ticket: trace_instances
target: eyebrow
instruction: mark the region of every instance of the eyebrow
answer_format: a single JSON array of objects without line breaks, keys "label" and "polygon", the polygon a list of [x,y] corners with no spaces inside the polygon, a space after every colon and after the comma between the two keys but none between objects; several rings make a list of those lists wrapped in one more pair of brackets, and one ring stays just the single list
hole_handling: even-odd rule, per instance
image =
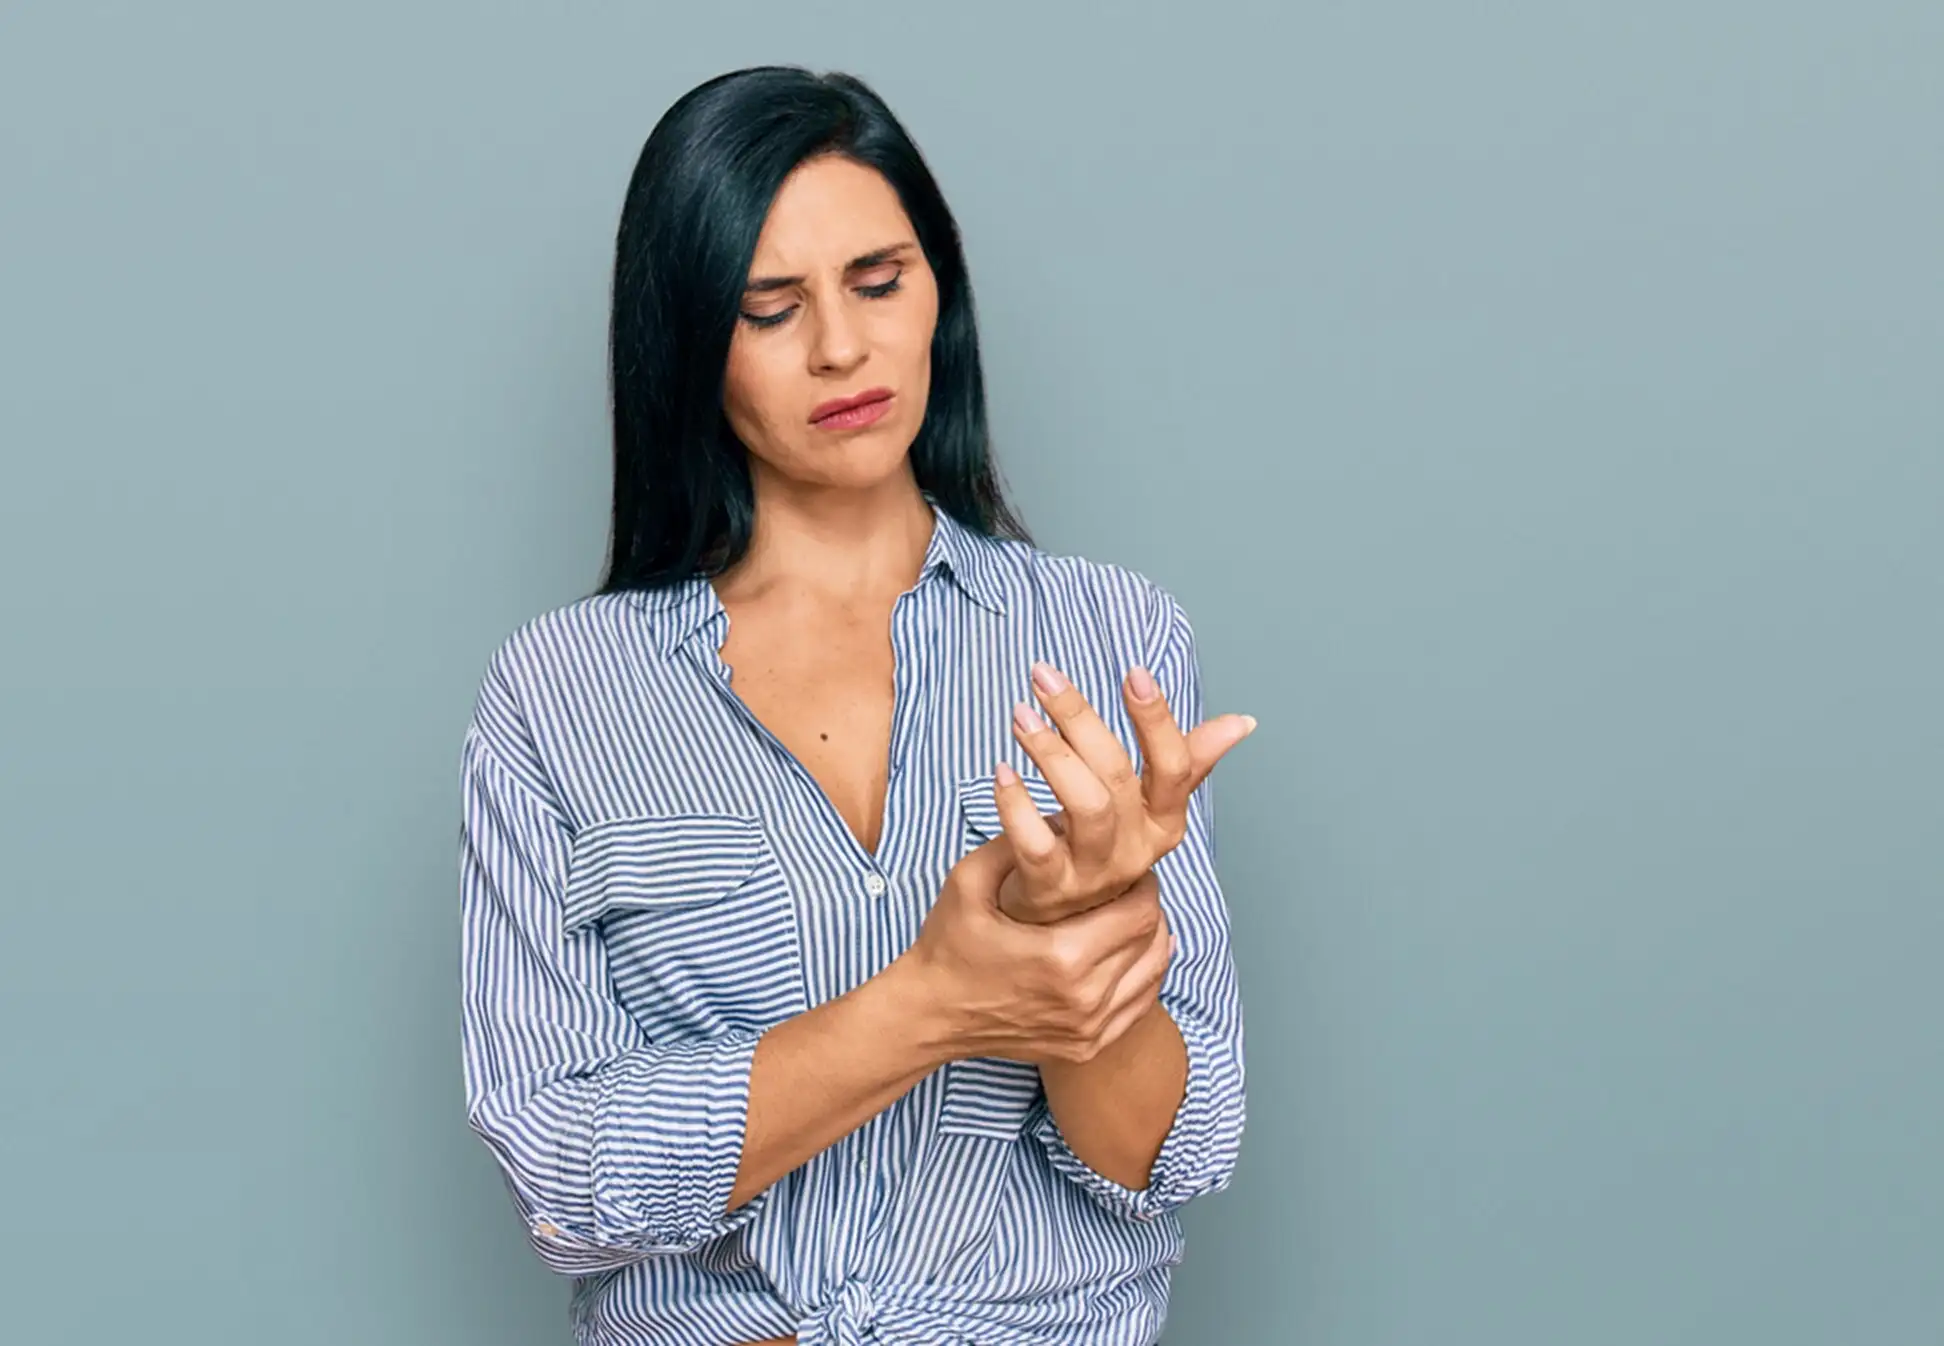
[{"label": "eyebrow", "polygon": [[[852,259],[846,265],[845,272],[873,267],[885,263],[910,250],[915,245],[907,240],[881,247]],[[764,292],[790,288],[802,284],[807,277],[799,276],[781,277],[775,276],[752,278],[745,287],[745,293]]]}]

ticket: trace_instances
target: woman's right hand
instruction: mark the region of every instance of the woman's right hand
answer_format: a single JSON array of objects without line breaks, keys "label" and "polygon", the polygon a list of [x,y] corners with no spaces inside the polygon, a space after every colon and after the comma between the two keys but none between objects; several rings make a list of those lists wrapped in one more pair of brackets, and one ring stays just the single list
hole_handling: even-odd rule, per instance
[{"label": "woman's right hand", "polygon": [[945,1059],[995,1057],[1032,1063],[1088,1061],[1128,1030],[1153,1005],[1172,954],[1173,942],[1159,900],[1158,880],[1150,870],[1121,896],[1077,916],[1043,925],[1016,922],[999,911],[999,886],[1015,865],[1009,840],[1000,836],[970,851],[953,867],[915,942],[900,959],[920,990],[919,1003]]}]

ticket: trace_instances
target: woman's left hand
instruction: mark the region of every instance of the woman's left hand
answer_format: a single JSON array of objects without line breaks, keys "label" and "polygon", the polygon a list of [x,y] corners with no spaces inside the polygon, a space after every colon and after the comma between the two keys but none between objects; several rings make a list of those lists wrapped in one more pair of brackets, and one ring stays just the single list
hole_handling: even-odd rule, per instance
[{"label": "woman's left hand", "polygon": [[997,773],[994,802],[1015,856],[1015,868],[1001,885],[998,900],[1003,914],[1022,923],[1046,924],[1083,912],[1122,895],[1184,838],[1189,798],[1224,754],[1256,727],[1253,717],[1234,714],[1217,715],[1184,734],[1147,669],[1134,668],[1123,681],[1122,696],[1139,738],[1144,769],[1137,775],[1127,750],[1080,693],[1052,666],[1040,662],[1033,667],[1034,693],[1054,726],[1050,727],[1023,701],[1015,709],[1013,732],[1063,805],[1062,813],[1044,816],[1014,771],[1002,764]]}]

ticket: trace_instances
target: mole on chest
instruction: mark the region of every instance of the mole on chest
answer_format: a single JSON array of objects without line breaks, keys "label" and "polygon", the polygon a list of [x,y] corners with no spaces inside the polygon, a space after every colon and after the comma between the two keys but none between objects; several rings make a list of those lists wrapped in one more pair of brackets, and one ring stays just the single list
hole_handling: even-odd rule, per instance
[{"label": "mole on chest", "polygon": [[751,650],[732,659],[727,647],[723,657],[732,669],[731,687],[750,712],[804,766],[865,850],[874,851],[883,810],[894,703],[894,672],[887,643],[880,649],[823,645],[820,649],[791,651],[788,658],[763,658]]}]

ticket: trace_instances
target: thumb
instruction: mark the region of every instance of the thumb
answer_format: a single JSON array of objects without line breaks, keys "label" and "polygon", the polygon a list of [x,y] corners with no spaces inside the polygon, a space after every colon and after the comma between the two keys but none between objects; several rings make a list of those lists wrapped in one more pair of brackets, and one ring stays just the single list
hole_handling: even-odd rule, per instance
[{"label": "thumb", "polygon": [[1203,721],[1187,734],[1190,762],[1190,791],[1199,786],[1226,753],[1255,730],[1257,722],[1253,716],[1238,714],[1225,714]]},{"label": "thumb", "polygon": [[1009,838],[1002,834],[970,850],[958,860],[953,869],[954,881],[966,891],[996,906],[999,887],[1006,876],[1015,866],[1015,858]]}]

